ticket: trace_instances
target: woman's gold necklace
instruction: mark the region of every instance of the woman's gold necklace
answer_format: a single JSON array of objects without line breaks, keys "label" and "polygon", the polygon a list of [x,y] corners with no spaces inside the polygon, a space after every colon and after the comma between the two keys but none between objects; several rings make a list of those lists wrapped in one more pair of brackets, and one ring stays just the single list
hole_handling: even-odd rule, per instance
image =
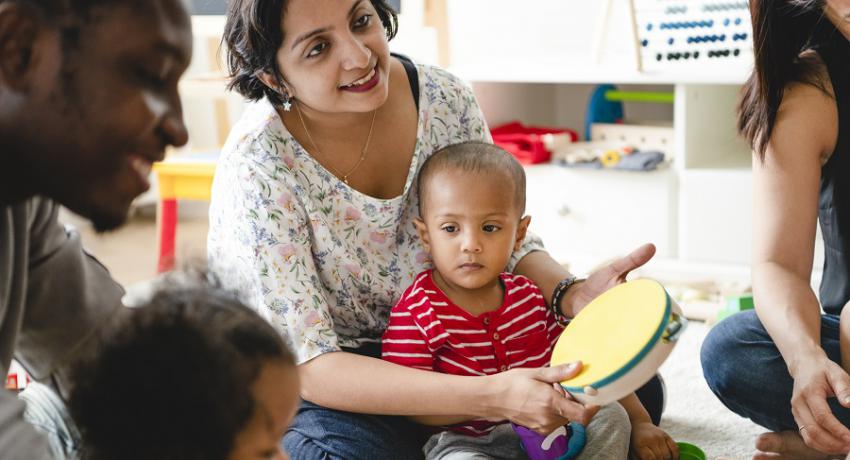
[{"label": "woman's gold necklace", "polygon": [[[349,186],[348,178],[356,171],[366,158],[368,148],[374,127],[377,110],[377,107],[373,112],[369,130],[363,147],[359,159],[347,173],[343,173],[328,163],[328,167]],[[300,104],[296,101],[295,105],[298,116],[304,130],[315,152],[321,157],[328,159],[321,152],[308,129],[300,109]]]}]

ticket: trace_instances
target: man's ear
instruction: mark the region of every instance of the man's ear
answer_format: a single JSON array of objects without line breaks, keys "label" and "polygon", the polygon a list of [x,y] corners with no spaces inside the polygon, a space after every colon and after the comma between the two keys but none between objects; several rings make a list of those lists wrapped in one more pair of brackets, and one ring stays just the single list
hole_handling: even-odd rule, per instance
[{"label": "man's ear", "polygon": [[30,84],[35,70],[36,60],[38,56],[39,35],[43,30],[44,24],[39,15],[32,7],[26,7],[15,2],[1,2],[0,7],[0,82],[18,91],[26,91]]},{"label": "man's ear", "polygon": [[413,221],[416,228],[426,250],[430,252],[430,243],[426,225],[422,219],[417,217]]},{"label": "man's ear", "polygon": [[517,230],[514,248],[514,251],[519,250],[526,236],[527,232],[530,222],[531,217],[527,215],[520,220]]}]

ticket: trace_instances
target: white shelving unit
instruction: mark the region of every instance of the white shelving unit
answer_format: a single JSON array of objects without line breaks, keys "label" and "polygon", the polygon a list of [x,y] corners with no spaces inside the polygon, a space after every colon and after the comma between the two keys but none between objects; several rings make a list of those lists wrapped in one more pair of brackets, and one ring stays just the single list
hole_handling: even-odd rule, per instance
[{"label": "white shelving unit", "polygon": [[[541,236],[552,254],[559,260],[569,264],[579,273],[586,273],[599,264],[623,254],[645,242],[653,242],[658,250],[656,258],[644,272],[665,278],[696,279],[725,279],[744,282],[748,279],[751,242],[751,158],[748,146],[736,136],[734,109],[740,85],[675,83],[672,87],[676,97],[672,112],[674,142],[668,154],[672,159],[670,166],[653,172],[571,169],[549,164],[528,166],[528,212],[532,217],[531,229]],[[547,98],[539,93],[551,92],[551,105],[566,104],[583,116],[586,103],[586,88],[568,81],[542,87],[533,84],[495,83],[490,81],[478,99],[490,123],[498,123],[528,109],[516,106],[507,113],[490,110],[493,106],[504,110],[492,97],[499,93],[520,100],[523,92],[533,93],[536,102]],[[558,110],[541,107],[535,102],[537,111],[555,115],[536,122],[560,126]],[[614,74],[598,81],[620,83]],[[476,92],[483,85],[474,81]]]},{"label": "white shelving unit", "polygon": [[[739,92],[750,71],[749,58],[707,65],[674,65],[668,70],[638,71],[628,0],[528,0],[520,6],[509,0],[447,0],[450,71],[471,83],[490,125],[517,119],[527,123],[570,127],[581,131],[589,93],[596,84],[613,83],[626,90],[674,91],[673,107],[625,105],[626,118],[659,119],[672,123],[675,141],[669,155],[672,159],[671,167],[652,172],[569,169],[554,165],[528,166],[528,212],[532,217],[531,229],[541,236],[552,254],[580,274],[647,241],[657,244],[658,254],[642,273],[667,279],[748,281],[752,238],[751,154],[748,145],[736,135],[736,105]],[[822,266],[821,250],[815,260],[816,272]],[[665,5],[689,4],[685,1],[665,0]]]}]

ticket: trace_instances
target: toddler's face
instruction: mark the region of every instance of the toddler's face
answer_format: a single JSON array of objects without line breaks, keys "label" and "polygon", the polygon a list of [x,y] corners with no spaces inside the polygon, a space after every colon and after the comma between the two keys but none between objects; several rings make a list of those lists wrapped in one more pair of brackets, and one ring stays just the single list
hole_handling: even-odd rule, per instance
[{"label": "toddler's face", "polygon": [[479,173],[456,171],[440,171],[430,177],[423,212],[423,220],[416,223],[423,241],[429,250],[436,269],[444,280],[455,287],[467,289],[479,289],[497,281],[499,274],[504,270],[513,251],[518,249],[525,235],[529,219],[522,217],[515,201],[514,186],[505,174]]},{"label": "toddler's face", "polygon": [[252,387],[252,392],[255,403],[254,413],[246,426],[237,436],[229,460],[283,460],[289,457],[280,449],[281,441],[293,418],[298,406],[300,389],[296,367],[277,362],[268,362],[263,367]]}]

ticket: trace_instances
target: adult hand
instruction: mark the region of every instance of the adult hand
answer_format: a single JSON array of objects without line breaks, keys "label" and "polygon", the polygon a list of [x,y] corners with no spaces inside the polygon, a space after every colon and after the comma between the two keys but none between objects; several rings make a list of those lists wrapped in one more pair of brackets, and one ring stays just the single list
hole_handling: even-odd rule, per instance
[{"label": "adult hand", "polygon": [[631,460],[663,460],[674,459],[679,457],[678,447],[669,435],[650,421],[633,424],[632,428],[630,444],[630,454],[629,456]]},{"label": "adult hand", "polygon": [[850,407],[850,376],[837,364],[823,354],[819,358],[803,360],[795,369],[793,390],[791,402],[793,416],[799,428],[799,432],[807,446],[821,452],[829,454],[846,453],[850,448],[850,431],[833,414],[826,401],[828,397],[836,396],[843,406]]},{"label": "adult hand", "polygon": [[586,280],[567,291],[567,305],[571,306],[573,313],[576,314],[590,302],[609,289],[624,282],[628,274],[633,270],[645,264],[654,256],[656,249],[652,243],[641,246],[626,256],[616,260],[608,265],[596,270],[588,276]]},{"label": "adult hand", "polygon": [[493,420],[507,419],[516,424],[521,425],[543,435],[547,435],[556,429],[573,421],[587,425],[600,407],[592,405],[585,406],[556,389],[553,384],[574,376],[581,371],[581,363],[577,362],[550,368],[526,369],[514,369],[489,376],[492,385],[496,388],[491,405],[494,409]]}]

